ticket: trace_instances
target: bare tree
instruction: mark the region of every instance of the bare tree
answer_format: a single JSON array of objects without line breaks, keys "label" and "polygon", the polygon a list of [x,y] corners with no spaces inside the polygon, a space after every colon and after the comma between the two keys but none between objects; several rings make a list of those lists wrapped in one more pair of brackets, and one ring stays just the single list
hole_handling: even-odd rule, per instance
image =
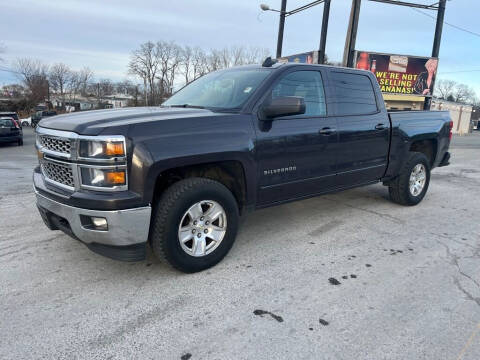
[{"label": "bare tree", "polygon": [[80,72],[75,71],[71,71],[68,80],[66,84],[66,91],[68,94],[69,101],[75,101],[76,99],[77,94],[80,92],[81,86]]},{"label": "bare tree", "polygon": [[114,86],[110,79],[102,79],[99,84],[100,92],[101,96],[112,95],[114,92]]},{"label": "bare tree", "polygon": [[[150,42],[141,45],[140,49],[132,53],[129,65],[129,73],[138,76],[143,80],[145,96],[148,100],[148,105],[157,104],[172,93],[174,87],[178,87],[182,83],[186,84],[209,72],[240,65],[256,63],[260,63],[270,53],[267,48],[236,46],[213,49],[207,52],[198,47],[193,48],[189,46],[182,47],[173,42],[159,41],[154,44]],[[152,79],[156,80],[154,84]]]},{"label": "bare tree", "polygon": [[265,58],[269,56],[270,52],[267,48],[255,47],[251,47],[246,50],[245,51],[246,55],[245,53],[243,64],[252,64],[261,63],[263,62]]},{"label": "bare tree", "polygon": [[94,74],[92,70],[91,70],[87,67],[83,67],[78,73],[78,80],[80,89],[80,93],[85,97],[87,93],[87,89],[89,84],[93,79]]},{"label": "bare tree", "polygon": [[187,46],[185,46],[182,50],[181,62],[180,63],[181,71],[184,77],[185,83],[186,84],[187,84],[191,81],[193,66],[193,51],[191,47]]},{"label": "bare tree", "polygon": [[221,50],[213,49],[211,49],[209,54],[207,56],[207,70],[208,72],[215,71],[221,69],[222,69],[222,57],[223,55]]},{"label": "bare tree", "polygon": [[220,59],[220,68],[223,69],[231,67],[233,64],[232,54],[231,53],[229,48],[226,47],[221,49],[218,52]]},{"label": "bare tree", "polygon": [[435,91],[437,96],[442,99],[446,99],[451,95],[452,95],[454,90],[457,85],[456,81],[450,80],[441,79],[436,82],[435,87]]},{"label": "bare tree", "polygon": [[200,48],[196,46],[193,50],[192,59],[192,65],[193,79],[197,79],[198,77],[202,76],[208,72],[208,68],[207,64],[208,62],[206,53]]},{"label": "bare tree", "polygon": [[168,42],[160,41],[156,43],[159,65],[159,73],[157,77],[160,98],[160,102],[165,96],[171,95],[175,80],[175,76],[179,69],[179,67],[182,61],[182,49],[178,45],[173,42]]},{"label": "bare tree", "polygon": [[[146,105],[152,102],[155,97],[155,81],[159,65],[158,46],[152,42],[149,41],[141,45],[139,49],[133,51],[131,55],[129,66],[129,73],[138,76],[143,80],[145,93]],[[148,102],[148,98],[150,98],[151,102]]]},{"label": "bare tree", "polygon": [[65,103],[65,91],[68,83],[71,81],[72,73],[71,69],[66,64],[62,63],[58,63],[53,65],[50,69],[49,76],[49,80],[51,88],[56,92],[60,94],[63,103]]},{"label": "bare tree", "polygon": [[243,61],[245,54],[245,48],[242,46],[232,46],[230,50],[230,61],[232,66],[234,66],[243,65]]},{"label": "bare tree", "polygon": [[167,93],[162,95],[170,96],[172,94],[175,82],[175,77],[179,70],[182,59],[182,51],[181,47],[175,44],[171,44],[171,48],[169,66],[167,76],[167,88],[166,86]]},{"label": "bare tree", "polygon": [[464,84],[457,84],[454,89],[452,93],[455,102],[464,103],[472,101],[475,97],[475,93],[473,89],[472,89],[468,86]]},{"label": "bare tree", "polygon": [[135,87],[132,83],[132,82],[128,80],[124,80],[115,84],[115,89],[116,93],[123,94],[134,95],[135,91]]},{"label": "bare tree", "polygon": [[267,57],[269,53],[268,49],[253,47],[247,48],[243,46],[233,46],[230,48],[212,49],[208,57],[208,70],[213,71],[230,67],[235,66],[259,63],[263,61]]},{"label": "bare tree", "polygon": [[48,97],[49,88],[48,77],[48,66],[39,61],[28,58],[18,58],[13,65],[18,77],[28,89],[30,93],[30,100],[33,104],[44,100]]}]

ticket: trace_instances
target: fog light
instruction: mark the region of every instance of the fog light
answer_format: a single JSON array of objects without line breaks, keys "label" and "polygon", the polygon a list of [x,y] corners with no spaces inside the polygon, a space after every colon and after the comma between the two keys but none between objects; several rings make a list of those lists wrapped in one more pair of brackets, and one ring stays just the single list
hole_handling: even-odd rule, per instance
[{"label": "fog light", "polygon": [[106,219],[105,218],[97,217],[91,217],[91,221],[93,226],[95,230],[107,231],[108,229],[108,224]]},{"label": "fog light", "polygon": [[100,217],[96,217],[84,215],[80,215],[80,220],[83,228],[90,230],[101,231],[108,231],[108,223],[106,218]]}]

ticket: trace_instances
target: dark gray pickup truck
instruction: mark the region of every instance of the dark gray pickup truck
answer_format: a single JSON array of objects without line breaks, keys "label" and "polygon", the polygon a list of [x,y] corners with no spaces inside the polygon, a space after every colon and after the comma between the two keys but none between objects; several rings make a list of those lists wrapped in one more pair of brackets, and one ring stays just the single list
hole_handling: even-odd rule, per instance
[{"label": "dark gray pickup truck", "polygon": [[42,120],[36,130],[39,165],[34,171],[33,178],[39,211],[46,225],[53,230],[61,230],[84,243],[93,251],[115,259],[133,261],[145,259],[147,243],[156,255],[167,260],[176,268],[186,272],[200,271],[218,263],[233,245],[241,215],[252,210],[378,182],[388,186],[391,200],[402,205],[417,205],[426,194],[432,168],[448,165],[452,123],[447,112],[403,112],[387,113],[378,84],[372,73],[353,69],[301,64],[273,64],[267,61],[263,65],[241,67],[210,73],[181,89],[160,107],[129,108],[75,113]]}]

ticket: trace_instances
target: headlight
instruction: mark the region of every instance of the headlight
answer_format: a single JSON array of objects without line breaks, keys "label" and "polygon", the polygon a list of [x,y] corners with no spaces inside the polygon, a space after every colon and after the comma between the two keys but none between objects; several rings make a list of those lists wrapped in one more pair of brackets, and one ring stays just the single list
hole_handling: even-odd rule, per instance
[{"label": "headlight", "polygon": [[119,187],[127,185],[126,169],[110,168],[80,167],[81,175],[81,179],[82,185],[87,187],[104,188],[106,189],[115,187]]},{"label": "headlight", "polygon": [[116,140],[108,141],[81,140],[79,143],[79,156],[82,158],[109,159],[117,157],[125,157],[125,148],[124,141],[121,140],[117,141]]}]

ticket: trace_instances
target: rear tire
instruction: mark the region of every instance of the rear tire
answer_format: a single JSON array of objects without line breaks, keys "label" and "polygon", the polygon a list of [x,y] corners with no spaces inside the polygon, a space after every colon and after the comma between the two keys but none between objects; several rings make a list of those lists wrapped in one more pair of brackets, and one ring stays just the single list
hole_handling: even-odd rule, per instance
[{"label": "rear tire", "polygon": [[[232,247],[237,233],[239,218],[239,212],[237,203],[232,193],[221,183],[205,178],[189,178],[177,182],[170,186],[161,196],[157,202],[154,210],[150,232],[150,242],[154,253],[158,258],[167,260],[174,268],[187,273],[202,271],[215,265],[222,260]],[[222,211],[222,223],[212,221],[208,224],[209,209],[207,204],[213,204]],[[213,240],[206,235],[209,231],[207,224],[218,229],[225,229],[217,242]],[[206,241],[203,246],[203,256],[201,251],[197,253],[194,249],[198,249],[195,244],[197,235]],[[188,241],[180,241],[180,231],[185,228],[191,229],[186,234],[193,230],[192,235],[187,235]],[[201,203],[198,218],[194,217],[198,223],[194,226],[194,220],[190,215],[192,209]],[[201,210],[204,204],[207,210]],[[188,252],[191,243],[191,253]],[[202,216],[202,222],[198,219]]]},{"label": "rear tire", "polygon": [[18,142],[18,146],[23,146],[23,139],[19,139]]},{"label": "rear tire", "polygon": [[389,184],[389,191],[390,199],[394,202],[403,205],[411,206],[416,205],[422,201],[428,189],[430,178],[430,165],[428,159],[423,153],[415,152],[409,152],[407,160],[403,166],[398,177]]}]

